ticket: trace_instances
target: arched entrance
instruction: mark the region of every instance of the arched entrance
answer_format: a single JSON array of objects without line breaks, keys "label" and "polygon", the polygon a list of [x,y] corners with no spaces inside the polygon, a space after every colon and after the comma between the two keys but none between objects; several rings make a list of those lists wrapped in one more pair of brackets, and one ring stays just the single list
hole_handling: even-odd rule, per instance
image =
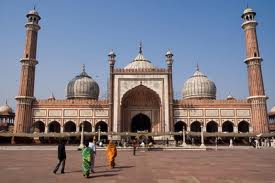
[{"label": "arched entrance", "polygon": [[244,133],[249,132],[249,123],[245,121],[241,121],[238,125],[238,131]]},{"label": "arched entrance", "polygon": [[49,123],[48,128],[48,132],[51,132],[60,133],[60,124],[56,121],[51,121],[53,122]]},{"label": "arched entrance", "polygon": [[148,132],[154,131],[155,132],[160,132],[165,126],[161,124],[162,119],[161,114],[161,101],[159,96],[156,92],[149,88],[141,84],[125,93],[122,99],[121,106],[121,119],[120,129],[122,132],[129,131],[141,131],[148,130]]},{"label": "arched entrance", "polygon": [[151,127],[150,118],[147,116],[141,113],[137,115],[132,119],[131,126],[131,132],[144,131],[151,132]]},{"label": "arched entrance", "polygon": [[233,132],[233,126],[234,126],[232,122],[231,121],[227,121],[223,123],[222,128],[222,132]]},{"label": "arched entrance", "polygon": [[215,121],[211,121],[207,123],[206,127],[206,131],[209,132],[218,132],[218,125]]},{"label": "arched entrance", "polygon": [[96,133],[99,129],[100,126],[101,133],[102,132],[108,132],[108,126],[106,122],[102,121],[101,121],[97,123],[96,122],[95,129]]},{"label": "arched entrance", "polygon": [[[96,123],[95,127],[95,131],[98,132],[99,130],[100,127],[100,131],[103,132],[108,132],[108,125],[107,123],[103,121],[100,121]],[[102,133],[100,139],[104,144],[107,143],[108,136],[106,135],[102,135]]]},{"label": "arched entrance", "polygon": [[84,132],[92,132],[92,127],[91,123],[87,121],[83,121],[83,122],[81,122],[79,128],[80,133],[82,130],[82,124],[83,123],[84,128]]},{"label": "arched entrance", "polygon": [[[185,122],[181,121],[177,121],[179,122],[175,123],[174,127],[174,131],[177,132],[183,131],[183,127],[185,131],[187,130],[187,126]],[[174,137],[176,141],[177,142],[182,140],[183,139],[183,135],[181,134],[179,135],[175,135]]]},{"label": "arched entrance", "polygon": [[76,130],[76,126],[74,122],[70,121],[69,121],[65,123],[64,128],[64,132],[75,132]]},{"label": "arched entrance", "polygon": [[198,121],[196,121],[191,124],[191,129],[189,129],[193,132],[201,132],[201,123]]},{"label": "arched entrance", "polygon": [[33,124],[34,132],[36,132],[41,133],[45,131],[45,124],[41,121],[37,121]]}]

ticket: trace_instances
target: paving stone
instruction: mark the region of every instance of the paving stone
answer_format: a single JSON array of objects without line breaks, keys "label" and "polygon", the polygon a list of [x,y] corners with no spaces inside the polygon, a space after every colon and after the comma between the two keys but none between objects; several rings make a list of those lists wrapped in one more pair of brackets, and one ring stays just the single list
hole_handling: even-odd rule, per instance
[{"label": "paving stone", "polygon": [[247,183],[275,183],[275,176],[274,172],[275,166],[275,149],[265,149],[259,150],[251,149],[247,149],[212,151],[149,151],[141,153],[137,152],[137,156],[133,156],[131,151],[119,151],[116,160],[116,166],[113,170],[108,167],[105,151],[98,151],[96,161],[95,173],[91,174],[91,177],[87,179],[82,176],[81,167],[81,156],[79,151],[73,150],[68,150],[66,163],[65,174],[53,174],[52,172],[57,162],[57,152],[54,150],[33,150],[36,148],[31,148],[31,150],[0,150],[0,171],[1,183],[39,183],[64,182],[69,183],[84,182],[124,183],[133,183],[137,182],[146,183],[204,183]]}]

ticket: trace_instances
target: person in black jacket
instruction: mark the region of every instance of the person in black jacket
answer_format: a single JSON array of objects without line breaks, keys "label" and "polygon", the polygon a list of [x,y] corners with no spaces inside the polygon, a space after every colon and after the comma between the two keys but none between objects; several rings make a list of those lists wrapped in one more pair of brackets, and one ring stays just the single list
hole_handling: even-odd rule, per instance
[{"label": "person in black jacket", "polygon": [[62,174],[64,174],[65,165],[66,155],[65,144],[65,140],[61,140],[58,146],[58,157],[59,161],[56,167],[53,172],[54,173],[56,174],[57,170],[58,172],[59,167],[61,164],[62,162],[61,173]]}]

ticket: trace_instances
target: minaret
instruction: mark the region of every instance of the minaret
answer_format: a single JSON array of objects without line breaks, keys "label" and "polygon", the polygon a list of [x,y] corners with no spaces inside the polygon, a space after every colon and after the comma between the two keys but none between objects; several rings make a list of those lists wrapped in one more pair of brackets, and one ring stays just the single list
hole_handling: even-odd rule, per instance
[{"label": "minaret", "polygon": [[32,103],[34,99],[34,91],[35,71],[35,67],[38,62],[36,59],[37,41],[37,37],[40,27],[38,23],[41,18],[35,9],[29,12],[26,16],[27,18],[27,23],[25,24],[26,30],[26,40],[24,52],[23,56],[20,62],[21,62],[22,66],[21,70],[19,90],[18,96],[15,98],[17,102],[16,112],[15,125],[14,133],[22,132],[29,133],[32,125]]},{"label": "minaret", "polygon": [[258,23],[256,22],[255,17],[256,13],[250,8],[246,8],[242,14],[243,22],[242,27],[244,31],[245,35],[246,51],[246,59],[243,61],[247,64],[248,80],[249,95],[248,100],[251,104],[252,122],[253,131],[259,133],[264,133],[269,131],[268,126],[268,119],[266,103],[267,97],[265,94],[261,66],[262,59],[260,55],[257,38],[256,27]]},{"label": "minaret", "polygon": [[108,131],[113,131],[113,94],[114,90],[113,85],[114,80],[113,77],[114,66],[116,61],[115,59],[116,55],[112,49],[111,51],[108,55],[109,59],[108,62],[109,60],[109,67],[110,65],[109,70],[110,68],[109,73],[109,91],[108,96],[109,94],[108,98],[109,102],[109,112],[110,110],[109,117],[109,124],[110,124],[109,128],[110,130]]},{"label": "minaret", "polygon": [[169,99],[169,125],[170,127],[169,131],[174,131],[173,114],[173,84],[172,73],[173,57],[173,52],[172,54],[171,50],[168,50],[165,56],[166,57],[166,61],[168,72],[168,83],[169,81],[168,85],[169,89],[168,91]]}]

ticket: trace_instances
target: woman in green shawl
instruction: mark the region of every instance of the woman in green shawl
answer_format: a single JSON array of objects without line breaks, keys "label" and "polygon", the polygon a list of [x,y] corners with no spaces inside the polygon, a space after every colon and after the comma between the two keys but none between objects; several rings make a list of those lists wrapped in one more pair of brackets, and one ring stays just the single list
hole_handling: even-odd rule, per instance
[{"label": "woman in green shawl", "polygon": [[83,149],[82,150],[82,168],[83,176],[87,178],[89,177],[90,170],[91,166],[91,157],[92,159],[91,153],[91,149],[88,147],[89,143],[87,142],[85,142],[85,145]]}]

